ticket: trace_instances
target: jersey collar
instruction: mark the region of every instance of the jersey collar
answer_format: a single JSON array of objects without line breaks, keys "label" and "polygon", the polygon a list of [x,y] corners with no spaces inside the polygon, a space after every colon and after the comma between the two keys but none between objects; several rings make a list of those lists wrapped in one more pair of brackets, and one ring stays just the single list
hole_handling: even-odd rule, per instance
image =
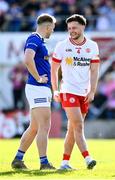
[{"label": "jersey collar", "polygon": [[33,32],[33,34],[36,34],[44,43],[44,38],[37,32]]},{"label": "jersey collar", "polygon": [[85,36],[83,42],[79,43],[75,43],[72,38],[69,38],[70,42],[74,45],[81,46],[84,44],[85,44],[86,40]]}]

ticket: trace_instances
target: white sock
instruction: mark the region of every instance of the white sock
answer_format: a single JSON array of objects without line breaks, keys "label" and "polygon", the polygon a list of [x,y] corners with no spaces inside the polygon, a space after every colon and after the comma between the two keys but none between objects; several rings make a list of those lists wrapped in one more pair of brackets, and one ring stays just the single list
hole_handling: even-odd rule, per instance
[{"label": "white sock", "polygon": [[68,165],[69,163],[69,161],[68,160],[64,160],[61,162],[61,166]]},{"label": "white sock", "polygon": [[86,156],[85,161],[87,165],[93,160],[91,157],[92,156]]}]

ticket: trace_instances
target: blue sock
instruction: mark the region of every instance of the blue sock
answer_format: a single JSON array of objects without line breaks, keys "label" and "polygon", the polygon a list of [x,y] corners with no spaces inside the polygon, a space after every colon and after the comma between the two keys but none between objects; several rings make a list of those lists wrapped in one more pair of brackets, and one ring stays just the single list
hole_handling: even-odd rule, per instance
[{"label": "blue sock", "polygon": [[17,155],[16,153],[15,159],[20,160],[22,160],[24,156],[25,152],[21,151],[22,150],[18,150]]},{"label": "blue sock", "polygon": [[40,163],[43,164],[48,164],[49,163],[47,157],[48,156],[42,156],[44,157],[40,157]]}]

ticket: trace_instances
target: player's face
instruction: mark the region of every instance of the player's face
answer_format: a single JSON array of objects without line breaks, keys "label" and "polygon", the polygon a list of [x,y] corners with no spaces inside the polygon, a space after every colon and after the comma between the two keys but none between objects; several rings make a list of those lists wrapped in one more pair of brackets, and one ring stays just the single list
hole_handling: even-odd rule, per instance
[{"label": "player's face", "polygon": [[50,23],[47,27],[46,38],[49,38],[53,31],[54,31],[55,25],[54,23]]},{"label": "player's face", "polygon": [[85,26],[78,23],[78,22],[72,21],[74,22],[69,22],[67,26],[68,30],[69,33],[71,38],[75,40],[82,36],[83,35]]}]

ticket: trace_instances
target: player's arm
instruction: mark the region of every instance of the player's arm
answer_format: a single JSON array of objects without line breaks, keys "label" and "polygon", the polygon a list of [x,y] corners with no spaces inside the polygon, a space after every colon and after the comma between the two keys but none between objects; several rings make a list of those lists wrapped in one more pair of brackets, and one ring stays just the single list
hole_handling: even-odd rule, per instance
[{"label": "player's arm", "polygon": [[37,71],[36,66],[34,61],[35,51],[31,49],[27,48],[25,51],[25,53],[24,62],[28,70],[36,80],[37,82],[42,83],[47,83],[48,79],[46,76],[48,75],[46,75],[40,76],[38,72]]},{"label": "player's arm", "polygon": [[90,87],[91,85],[90,91],[86,97],[85,100],[86,102],[90,102],[94,100],[94,98],[97,86],[99,75],[99,60],[97,63],[93,63],[95,62],[91,63],[90,68]]},{"label": "player's arm", "polygon": [[62,61],[62,45],[59,41],[56,46],[53,54],[51,66],[51,80],[53,92],[53,97],[56,102],[60,102],[60,94],[58,90],[58,80],[59,82],[58,77],[58,73],[61,61]]},{"label": "player's arm", "polygon": [[90,72],[91,74],[90,78],[91,90],[90,91],[95,94],[97,87],[98,80],[99,76],[99,65],[101,64],[97,63],[91,63],[91,68]]},{"label": "player's arm", "polygon": [[86,98],[86,102],[92,102],[90,101],[94,100],[94,96],[96,91],[99,75],[99,63],[100,65],[99,51],[97,43],[95,43],[93,49],[94,53],[93,51],[92,59],[90,63],[90,84],[91,88],[90,86],[90,91],[87,96]]},{"label": "player's arm", "polygon": [[56,102],[60,102],[60,100],[58,88],[58,72],[60,65],[60,63],[54,62],[52,59],[51,68],[51,78],[52,88],[54,93],[53,94],[54,99]]}]

